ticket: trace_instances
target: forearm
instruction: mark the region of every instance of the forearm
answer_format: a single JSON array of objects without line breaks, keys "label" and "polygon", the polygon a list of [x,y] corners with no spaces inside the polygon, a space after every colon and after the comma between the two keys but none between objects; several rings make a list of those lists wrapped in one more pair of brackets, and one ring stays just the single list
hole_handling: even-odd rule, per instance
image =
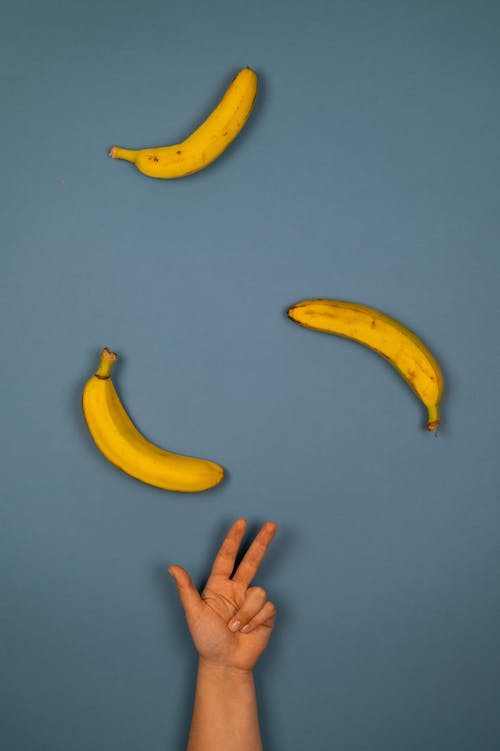
[{"label": "forearm", "polygon": [[262,751],[262,747],[259,726],[254,682],[252,672],[218,666],[205,662],[200,657],[194,706],[187,751]]}]

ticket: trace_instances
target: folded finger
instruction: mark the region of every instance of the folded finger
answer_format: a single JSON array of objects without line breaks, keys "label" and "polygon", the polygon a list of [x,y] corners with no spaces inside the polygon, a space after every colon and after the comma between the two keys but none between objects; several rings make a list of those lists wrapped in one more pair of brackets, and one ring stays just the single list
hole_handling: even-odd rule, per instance
[{"label": "folded finger", "polygon": [[266,601],[267,597],[265,590],[260,587],[253,587],[247,590],[244,601],[238,611],[233,615],[228,623],[229,630],[236,632],[248,623],[263,607]]},{"label": "folded finger", "polygon": [[231,576],[235,563],[237,552],[246,529],[246,520],[241,518],[235,521],[228,532],[215,558],[210,575],[223,575],[229,577]]},{"label": "folded finger", "polygon": [[240,563],[233,577],[233,580],[246,586],[248,586],[254,577],[263,559],[268,547],[276,532],[277,526],[276,522],[269,521],[264,524],[248,549]]},{"label": "folded finger", "polygon": [[276,615],[276,606],[270,601],[266,601],[266,602],[262,609],[244,626],[240,630],[244,633],[249,633],[259,626],[265,626],[271,628],[274,626]]}]

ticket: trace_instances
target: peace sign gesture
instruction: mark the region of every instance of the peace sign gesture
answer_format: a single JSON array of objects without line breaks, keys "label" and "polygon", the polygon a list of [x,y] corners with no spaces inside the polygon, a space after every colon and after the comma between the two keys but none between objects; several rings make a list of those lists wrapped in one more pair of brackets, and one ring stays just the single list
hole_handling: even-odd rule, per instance
[{"label": "peace sign gesture", "polygon": [[276,532],[277,526],[273,521],[266,522],[257,534],[237,568],[233,573],[237,552],[246,529],[246,519],[238,519],[232,525],[216,557],[206,586],[200,596],[188,573],[179,566],[169,566],[169,572],[175,580],[190,632],[199,655],[204,661],[227,667],[251,670],[267,644],[275,622],[276,608],[267,598],[265,590],[260,587],[250,585]]}]

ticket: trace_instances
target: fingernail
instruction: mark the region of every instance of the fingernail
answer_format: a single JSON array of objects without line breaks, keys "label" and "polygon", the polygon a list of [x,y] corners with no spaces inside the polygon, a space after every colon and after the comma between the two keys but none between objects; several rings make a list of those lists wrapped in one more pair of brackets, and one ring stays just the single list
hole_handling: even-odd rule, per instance
[{"label": "fingernail", "polygon": [[249,630],[249,624],[247,624],[241,628],[240,631],[243,632],[248,632]]},{"label": "fingernail", "polygon": [[240,625],[241,625],[239,620],[233,620],[229,625],[229,629],[234,632],[235,632],[239,629]]}]

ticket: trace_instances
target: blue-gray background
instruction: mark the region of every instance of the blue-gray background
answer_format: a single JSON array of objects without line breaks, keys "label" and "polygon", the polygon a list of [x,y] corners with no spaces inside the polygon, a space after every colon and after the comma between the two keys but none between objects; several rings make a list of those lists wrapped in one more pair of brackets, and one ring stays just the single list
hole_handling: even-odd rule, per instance
[{"label": "blue-gray background", "polygon": [[[236,516],[247,516],[252,532],[268,517],[281,526],[258,580],[280,608],[278,627],[257,671],[264,745],[279,750],[496,751],[500,743],[500,557],[498,341],[500,104],[498,96],[500,9],[497,2],[414,2],[351,0],[292,2],[33,1],[3,0],[0,38],[2,101],[2,446],[1,575],[2,748],[6,751],[172,751],[185,745],[194,684],[195,658],[166,566],[184,564],[200,584],[228,525]],[[220,461],[229,471],[228,481],[209,494],[177,495],[139,484],[109,465],[94,447],[80,413],[80,393],[105,344],[120,352],[115,381],[132,416],[146,435],[167,448]],[[402,320],[424,338],[441,362],[447,381],[439,439],[423,431],[425,410],[395,371],[366,348],[294,326],[283,314],[289,304],[308,296],[329,296],[371,304]],[[247,64],[257,69],[261,86],[254,114],[237,142],[210,169],[180,181],[154,181],[106,155],[110,146],[149,147],[179,141],[210,111],[237,70]]]}]

